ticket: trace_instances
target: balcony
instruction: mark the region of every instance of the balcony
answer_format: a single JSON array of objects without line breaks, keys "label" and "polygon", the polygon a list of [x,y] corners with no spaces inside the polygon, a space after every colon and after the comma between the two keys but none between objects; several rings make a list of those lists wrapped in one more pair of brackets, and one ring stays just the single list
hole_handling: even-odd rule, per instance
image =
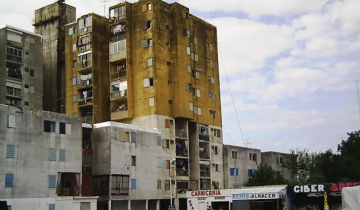
[{"label": "balcony", "polygon": [[11,68],[7,68],[7,73],[6,75],[7,77],[19,80],[22,80],[22,73],[20,69]]},{"label": "balcony", "polygon": [[200,177],[205,177],[210,178],[211,172],[210,174],[210,170],[208,166],[205,166],[205,167],[201,165],[200,168]]},{"label": "balcony", "polygon": [[209,179],[200,179],[200,190],[210,190],[211,188],[211,180]]},{"label": "balcony", "polygon": [[189,171],[188,160],[186,159],[177,158],[176,161],[176,175],[179,176],[187,176],[189,175]]},{"label": "balcony", "polygon": [[80,182],[80,173],[58,173],[58,182],[59,184],[57,188],[56,189],[56,194],[59,196],[79,196]]},{"label": "balcony", "polygon": [[188,151],[186,145],[185,140],[176,140],[176,156],[188,157]]},{"label": "balcony", "polygon": [[6,95],[12,97],[16,97],[20,98],[22,97],[22,93],[21,89],[11,87],[7,86],[6,89]]},{"label": "balcony", "polygon": [[116,120],[126,118],[130,117],[129,116],[129,111],[127,110],[121,110],[123,111],[119,111],[111,112],[111,120]]},{"label": "balcony", "polygon": [[199,155],[200,159],[210,159],[210,157],[209,153],[205,152],[201,152],[200,150]]},{"label": "balcony", "polygon": [[121,90],[113,92],[110,93],[110,98],[113,99],[117,99],[122,98],[127,96],[127,89],[123,90]]},{"label": "balcony", "polygon": [[184,129],[175,129],[175,134],[176,138],[182,138],[187,139],[187,137],[186,130]]},{"label": "balcony", "polygon": [[93,83],[92,84],[92,79],[87,79],[89,80],[79,80],[78,85],[78,87],[82,87],[92,85]]},{"label": "balcony", "polygon": [[89,27],[86,27],[78,29],[78,34],[79,34],[92,31],[92,26],[87,26]]},{"label": "balcony", "polygon": [[110,75],[110,79],[112,80],[117,78],[126,77],[127,75],[127,70],[125,69],[118,69],[116,70],[111,72]]},{"label": "balcony", "polygon": [[6,60],[15,62],[22,63],[22,57],[13,55],[11,54],[6,54]]},{"label": "balcony", "polygon": [[199,140],[205,141],[209,142],[210,140],[210,138],[208,134],[199,134]]},{"label": "balcony", "polygon": [[88,105],[92,105],[93,101],[92,102],[93,97],[87,97],[89,98],[85,98],[79,99],[78,104],[78,106]]},{"label": "balcony", "polygon": [[176,171],[176,175],[179,176],[189,176],[189,170],[187,169],[177,168]]},{"label": "balcony", "polygon": [[82,121],[83,123],[87,123],[92,124],[93,122],[93,115],[87,115],[81,118],[84,119]]}]

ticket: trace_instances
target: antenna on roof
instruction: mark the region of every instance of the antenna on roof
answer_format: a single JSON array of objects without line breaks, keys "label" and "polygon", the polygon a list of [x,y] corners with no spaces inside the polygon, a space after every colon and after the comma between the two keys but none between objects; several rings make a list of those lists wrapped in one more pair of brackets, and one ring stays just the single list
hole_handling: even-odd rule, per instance
[{"label": "antenna on roof", "polygon": [[105,10],[107,5],[109,5],[108,2],[112,1],[110,0],[100,0],[100,2],[101,2],[104,9],[104,17],[106,17],[106,11]]}]

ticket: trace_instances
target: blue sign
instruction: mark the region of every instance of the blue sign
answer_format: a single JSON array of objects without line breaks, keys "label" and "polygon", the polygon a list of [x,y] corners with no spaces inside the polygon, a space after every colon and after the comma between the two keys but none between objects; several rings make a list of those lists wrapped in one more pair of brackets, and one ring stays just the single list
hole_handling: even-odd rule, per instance
[{"label": "blue sign", "polygon": [[277,193],[252,193],[248,194],[233,194],[232,197],[233,200],[247,200],[264,199],[277,199],[279,198],[279,194]]}]

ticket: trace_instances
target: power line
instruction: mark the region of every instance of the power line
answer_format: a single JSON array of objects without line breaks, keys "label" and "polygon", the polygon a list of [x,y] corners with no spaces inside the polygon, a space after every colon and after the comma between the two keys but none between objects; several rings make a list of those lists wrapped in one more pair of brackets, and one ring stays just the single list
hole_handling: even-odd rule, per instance
[{"label": "power line", "polygon": [[224,70],[227,82],[232,101],[236,116],[238,124],[241,134],[244,146],[245,145],[246,145],[244,138],[244,137],[241,126],[237,111],[234,101],[233,96],[230,85],[226,71],[226,70],[223,58],[220,47],[220,45],[218,45],[221,58],[223,65]]}]

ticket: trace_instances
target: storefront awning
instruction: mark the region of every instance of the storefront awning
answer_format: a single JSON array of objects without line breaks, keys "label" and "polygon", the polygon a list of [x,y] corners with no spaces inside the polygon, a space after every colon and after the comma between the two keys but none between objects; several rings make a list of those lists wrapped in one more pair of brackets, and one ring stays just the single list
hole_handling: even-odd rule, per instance
[{"label": "storefront awning", "polygon": [[243,188],[236,192],[232,194],[232,200],[247,200],[268,199],[275,199],[282,198],[285,196],[286,192],[286,185],[278,185],[274,186],[267,186],[255,187]]}]

